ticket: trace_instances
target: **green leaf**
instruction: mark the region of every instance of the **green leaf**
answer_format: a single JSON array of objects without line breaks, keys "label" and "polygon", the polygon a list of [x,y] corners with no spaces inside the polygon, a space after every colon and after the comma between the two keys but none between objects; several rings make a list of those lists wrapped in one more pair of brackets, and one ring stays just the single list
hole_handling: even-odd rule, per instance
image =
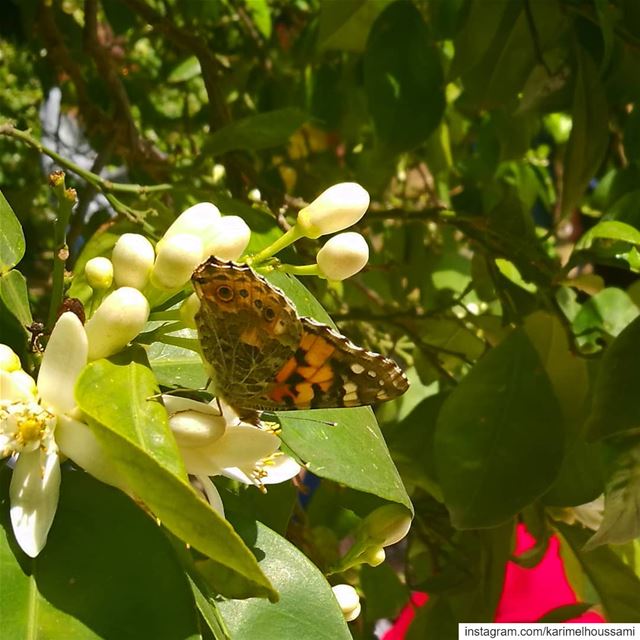
[{"label": "green leaf", "polygon": [[334,49],[357,52],[363,51],[372,25],[378,16],[392,0],[377,0],[373,3],[369,0],[343,0],[339,2],[332,0],[322,0],[319,21],[318,48],[321,50]]},{"label": "green leaf", "polygon": [[168,425],[166,411],[157,399],[158,387],[152,372],[126,352],[117,358],[92,362],[82,372],[76,386],[76,397],[78,405],[89,419],[89,425],[106,450],[117,470],[133,492],[171,532],[190,545],[234,572],[251,587],[253,594],[277,599],[277,595],[259,568],[255,559],[225,519],[210,507],[189,484],[177,446]]},{"label": "green leaf", "polygon": [[412,506],[401,479],[394,465],[374,415],[369,407],[284,412],[277,413],[282,429],[281,439],[286,446],[314,474],[334,481],[363,492],[375,495],[385,500],[400,503],[412,511]]},{"label": "green leaf", "polygon": [[279,146],[285,144],[289,138],[309,117],[306,113],[296,108],[285,108],[257,114],[236,121],[212,133],[204,144],[201,153],[212,155],[221,155],[232,150],[261,150]]},{"label": "green leaf", "polygon": [[221,601],[219,608],[233,638],[245,640],[296,640],[303,638],[318,640],[351,640],[351,635],[331,589],[319,570],[297,548],[262,524],[247,520],[233,522],[245,542],[257,550],[261,568],[280,594],[280,600],[276,605],[255,599]]},{"label": "green leaf", "polygon": [[200,63],[198,59],[194,54],[184,60],[172,69],[167,78],[167,82],[172,83],[179,83],[184,82],[200,75],[201,71]]},{"label": "green leaf", "polygon": [[506,521],[550,487],[558,471],[562,457],[564,438],[561,410],[537,351],[522,330],[517,330],[481,359],[448,397],[439,415],[435,439],[435,455],[438,475],[445,500],[455,526],[462,529],[494,526]]},{"label": "green leaf", "polygon": [[[579,335],[599,328],[611,336],[617,336],[638,316],[640,312],[627,293],[615,287],[609,287],[599,292],[584,303],[574,320],[574,331]],[[597,338],[599,333],[593,333],[592,337]],[[588,340],[589,335],[584,338]]]},{"label": "green leaf", "polygon": [[587,433],[594,439],[607,437],[640,427],[640,402],[638,402],[638,380],[640,380],[640,318],[636,318],[619,335],[605,351],[595,384],[592,412],[586,426]]},{"label": "green leaf", "polygon": [[444,80],[439,54],[433,43],[426,25],[420,13],[412,3],[401,0],[387,7],[376,20],[370,33],[364,58],[364,83],[370,111],[381,143],[384,148],[396,152],[410,150],[424,142],[437,127],[445,109]]},{"label": "green leaf", "polygon": [[596,173],[606,152],[609,138],[608,127],[608,104],[595,63],[584,49],[577,47],[577,75],[575,81],[573,104],[573,125],[565,153],[561,208],[562,215],[567,217],[578,204],[589,182]]},{"label": "green leaf", "polygon": [[538,311],[525,319],[525,330],[531,342],[536,349],[562,409],[566,424],[573,427],[572,431],[576,431],[584,418],[585,404],[589,387],[589,377],[585,359],[579,357],[571,351],[566,330],[557,317],[542,311]]},{"label": "green leaf", "polygon": [[602,457],[602,447],[600,443],[588,443],[580,436],[572,442],[567,444],[566,452],[558,475],[547,492],[542,496],[541,500],[544,504],[563,507],[576,506],[590,502],[602,494],[604,487],[604,471]]},{"label": "green leaf", "polygon": [[33,321],[29,304],[26,280],[22,274],[16,270],[12,270],[8,272],[0,275],[0,298],[8,310],[18,321],[23,328],[29,326]]},{"label": "green leaf", "polygon": [[[157,379],[158,384],[165,386],[195,389],[202,389],[206,387],[209,376],[204,369],[200,355],[193,350],[174,345],[155,341],[148,348],[147,353],[150,365]],[[194,330],[184,329],[174,334],[184,337],[198,338]]]},{"label": "green leaf", "polygon": [[537,45],[533,40],[531,29],[523,2],[507,0],[473,3],[464,27],[456,41],[456,57],[453,64],[452,76],[461,71],[465,92],[461,99],[463,103],[477,109],[497,107],[513,102],[523,88],[528,77],[539,62],[537,47],[543,57],[548,49],[552,49],[567,29],[569,22],[556,2],[529,2],[531,18],[537,33]]},{"label": "green leaf", "polygon": [[364,594],[366,605],[365,613],[367,620],[374,622],[382,618],[395,619],[409,600],[410,592],[408,586],[402,583],[396,571],[387,563],[383,563],[375,567],[363,564],[360,573],[360,587]]},{"label": "green leaf", "polygon": [[25,250],[25,240],[21,225],[8,202],[0,190],[0,274],[3,274],[13,268],[23,257]]},{"label": "green leaf", "polygon": [[640,441],[630,445],[624,442],[617,449],[617,455],[613,463],[613,470],[607,482],[605,493],[605,509],[602,524],[586,545],[585,550],[589,550],[603,544],[622,544],[640,537]]},{"label": "green leaf", "polygon": [[446,397],[445,393],[424,398],[394,429],[385,432],[393,458],[399,469],[404,482],[410,485],[415,484],[440,500],[443,500],[436,475],[436,464],[434,454],[434,438],[438,414]]},{"label": "green leaf", "polygon": [[505,259],[497,258],[494,261],[496,266],[502,275],[519,287],[531,293],[535,293],[537,291],[537,287],[535,284],[525,281],[516,266],[511,262]]},{"label": "green leaf", "polygon": [[252,0],[247,3],[247,9],[260,33],[268,40],[271,36],[272,28],[270,7],[267,0]]},{"label": "green leaf", "polygon": [[601,221],[585,233],[576,244],[575,249],[580,250],[589,248],[596,239],[602,239],[622,241],[636,245],[640,245],[640,231],[630,225],[623,222],[615,221]]},{"label": "green leaf", "polygon": [[557,607],[549,611],[539,618],[536,622],[549,624],[566,622],[566,621],[580,616],[591,609],[594,605],[590,603],[574,603],[576,604],[565,605]]},{"label": "green leaf", "polygon": [[581,527],[568,525],[561,523],[556,523],[556,527],[600,597],[607,621],[613,623],[619,622],[630,623],[640,623],[640,581],[628,566],[609,548],[603,546],[591,551],[585,551],[583,548],[589,537],[589,532]]},{"label": "green leaf", "polygon": [[0,563],[3,571],[0,583],[0,614],[3,638],[46,638],[50,640],[87,640],[107,638],[153,638],[158,640],[199,639],[197,619],[193,598],[183,571],[160,527],[122,493],[97,481],[83,472],[63,469],[60,499],[54,523],[44,550],[35,560],[27,558],[15,542],[8,514],[8,487],[11,471],[4,465],[0,472],[0,492],[2,504],[2,534],[0,538]]}]

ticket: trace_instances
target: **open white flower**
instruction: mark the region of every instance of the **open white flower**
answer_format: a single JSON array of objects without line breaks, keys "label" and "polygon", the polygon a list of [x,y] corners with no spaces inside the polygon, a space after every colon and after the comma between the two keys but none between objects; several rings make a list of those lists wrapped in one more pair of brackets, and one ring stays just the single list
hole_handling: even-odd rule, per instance
[{"label": "open white flower", "polygon": [[10,516],[15,536],[21,548],[31,557],[36,557],[44,546],[57,509],[61,476],[60,472],[59,449],[66,453],[57,440],[57,431],[62,421],[71,429],[76,423],[88,430],[86,426],[67,415],[75,408],[74,387],[77,376],[87,362],[88,342],[82,323],[72,312],[66,312],[59,319],[51,335],[44,355],[36,384],[22,369],[0,369],[0,457],[14,456],[15,462],[10,487]]},{"label": "open white flower", "polygon": [[173,396],[166,395],[162,398],[169,415],[169,422],[189,474],[194,476],[211,505],[224,515],[224,509],[218,492],[209,476],[221,475],[259,487],[289,480],[298,474],[301,468],[293,459],[279,451],[280,439],[271,431],[242,422],[238,417],[226,411],[222,416],[215,400],[210,404]]}]

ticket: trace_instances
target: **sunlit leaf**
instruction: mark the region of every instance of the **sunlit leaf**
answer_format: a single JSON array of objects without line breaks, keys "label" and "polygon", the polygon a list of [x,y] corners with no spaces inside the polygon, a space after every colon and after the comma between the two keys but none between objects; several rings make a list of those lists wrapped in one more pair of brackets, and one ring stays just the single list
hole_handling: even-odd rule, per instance
[{"label": "sunlit leaf", "polygon": [[271,586],[258,567],[256,560],[227,522],[200,497],[189,483],[173,436],[168,426],[166,411],[158,399],[158,388],[154,376],[145,364],[126,353],[113,361],[101,360],[90,363],[80,376],[76,388],[77,403],[90,420],[89,424],[109,455],[112,463],[134,493],[172,533],[196,549],[224,565],[252,587],[255,595],[277,597]]},{"label": "sunlit leaf", "polygon": [[280,594],[280,600],[276,605],[255,599],[222,601],[219,608],[226,622],[232,637],[247,640],[262,640],[269,638],[287,640],[296,640],[302,638],[311,638],[319,640],[349,640],[351,636],[335,598],[325,578],[303,553],[290,543],[260,523],[237,519],[234,524],[246,543],[258,550],[261,569]]},{"label": "sunlit leaf", "polygon": [[0,582],[0,613],[3,636],[9,638],[45,637],[54,640],[90,640],[103,638],[148,637],[170,640],[195,637],[198,627],[193,598],[183,571],[161,529],[124,494],[95,480],[81,471],[63,470],[61,497],[45,550],[35,560],[27,559],[15,542],[8,516],[8,487],[11,471],[5,466],[0,471],[0,486],[2,509],[2,533],[0,537],[0,560],[3,578]]},{"label": "sunlit leaf", "polygon": [[25,250],[25,241],[23,232],[21,226],[12,209],[0,190],[0,274],[4,273],[15,266],[23,257]]}]

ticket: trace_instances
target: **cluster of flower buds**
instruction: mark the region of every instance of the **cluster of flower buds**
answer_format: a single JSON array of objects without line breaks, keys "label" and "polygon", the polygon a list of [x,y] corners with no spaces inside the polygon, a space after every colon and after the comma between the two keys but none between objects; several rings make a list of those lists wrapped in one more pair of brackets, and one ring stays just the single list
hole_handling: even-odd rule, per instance
[{"label": "cluster of flower buds", "polygon": [[226,260],[236,260],[244,253],[250,238],[250,229],[242,219],[236,216],[222,216],[215,204],[203,202],[188,208],[171,225],[155,247],[145,236],[135,233],[126,233],[119,237],[113,248],[111,259],[100,257],[90,259],[84,267],[87,281],[94,291],[93,301],[95,309],[86,325],[90,345],[89,356],[91,360],[112,355],[117,352],[142,331],[149,317],[150,301],[157,302],[179,290],[189,281],[196,266],[211,254]]},{"label": "cluster of flower buds", "polygon": [[[277,241],[251,258],[251,264],[257,264],[269,258],[302,237],[314,239],[344,230],[358,222],[364,215],[368,208],[370,200],[369,195],[363,187],[356,183],[347,182],[334,185],[325,190],[312,202],[299,211],[295,224]],[[283,270],[299,275],[315,275],[329,280],[340,281],[355,275],[367,264],[369,257],[369,249],[366,241],[362,235],[356,232],[346,232],[335,235],[326,242],[317,253],[316,264],[301,267],[283,266]]]}]

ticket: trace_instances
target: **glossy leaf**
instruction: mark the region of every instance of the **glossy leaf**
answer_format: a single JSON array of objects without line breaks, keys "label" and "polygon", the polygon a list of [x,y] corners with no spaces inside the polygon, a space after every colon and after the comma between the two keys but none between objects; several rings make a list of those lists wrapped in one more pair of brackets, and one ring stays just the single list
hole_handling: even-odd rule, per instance
[{"label": "glossy leaf", "polygon": [[200,63],[197,57],[193,54],[181,62],[168,74],[167,81],[170,83],[181,83],[200,75],[201,71]]},{"label": "glossy leaf", "polygon": [[603,159],[608,144],[608,106],[597,68],[588,53],[579,48],[577,52],[578,65],[574,88],[573,107],[573,124],[567,145],[564,161],[564,170],[561,209],[563,215],[569,215],[580,199]]},{"label": "glossy leaf", "polygon": [[591,551],[585,551],[583,548],[589,537],[588,531],[578,526],[571,526],[561,523],[556,523],[559,532],[578,562],[599,596],[608,622],[640,623],[640,580],[628,566],[624,564],[614,551],[606,547],[599,547]]},{"label": "glossy leaf", "polygon": [[13,268],[23,257],[25,250],[25,241],[23,232],[21,226],[12,209],[0,190],[0,275]]},{"label": "glossy leaf", "polygon": [[262,570],[280,594],[280,600],[276,605],[255,599],[221,601],[219,608],[233,638],[245,640],[298,640],[302,638],[311,638],[319,640],[350,640],[351,636],[335,598],[326,580],[315,566],[296,547],[263,525],[249,520],[234,521],[236,528],[247,544],[257,552]]},{"label": "glossy leaf", "polygon": [[[501,1],[489,3],[473,2],[465,24],[457,40],[453,72],[463,71],[462,77],[465,88],[462,102],[477,109],[496,107],[512,101],[524,87],[525,82],[534,68],[539,62],[539,56],[544,57],[547,49],[552,49],[567,29],[568,23],[558,4],[554,2],[530,3],[528,16],[522,2]],[[536,31],[536,43],[532,38],[530,20]]]},{"label": "glossy leaf", "polygon": [[494,526],[506,521],[550,486],[559,469],[563,450],[564,436],[561,410],[537,352],[523,331],[515,331],[499,345],[482,358],[449,396],[440,411],[435,438],[435,456],[441,488],[454,525],[462,529]]},{"label": "glossy leaf", "polygon": [[401,479],[394,465],[372,411],[368,408],[351,409],[333,409],[309,411],[281,412],[277,414],[282,426],[282,441],[298,458],[306,463],[306,467],[314,474],[340,483],[363,492],[373,494],[385,500],[401,503],[411,510],[411,504]]},{"label": "glossy leaf", "polygon": [[331,0],[322,0],[319,22],[318,48],[322,50],[329,49],[335,49],[361,52],[365,48],[367,37],[372,25],[379,14],[392,0],[379,0],[372,2],[365,0],[345,0],[338,2]]},{"label": "glossy leaf", "polygon": [[33,321],[29,304],[27,286],[26,280],[22,274],[15,269],[0,276],[0,298],[8,310],[18,321],[22,327],[28,327]]},{"label": "glossy leaf", "polygon": [[601,526],[588,542],[585,549],[592,549],[599,545],[606,544],[622,544],[640,537],[640,443],[636,442],[628,443],[624,442],[615,449],[617,454],[613,463],[613,470],[609,477],[605,492],[605,507],[604,516]]},{"label": "glossy leaf", "polygon": [[640,318],[637,318],[626,327],[606,350],[601,363],[595,385],[592,411],[586,429],[592,438],[603,438],[640,427],[640,405],[637,392],[637,382],[640,377]]},{"label": "glossy leaf", "polygon": [[0,472],[0,486],[2,509],[2,531],[0,535],[0,562],[2,566],[0,585],[0,614],[3,638],[47,637],[51,640],[81,640],[150,637],[167,640],[199,638],[195,605],[185,575],[161,529],[124,494],[95,480],[81,471],[63,470],[61,494],[55,520],[44,551],[34,560],[27,558],[16,545],[9,520],[7,507],[10,470],[5,466]]},{"label": "glossy leaf", "polygon": [[76,386],[76,396],[79,406],[89,419],[89,425],[104,447],[116,469],[133,492],[172,533],[191,546],[225,566],[250,585],[254,595],[278,598],[268,581],[258,568],[256,560],[227,522],[202,499],[189,483],[172,434],[168,426],[166,411],[157,399],[158,391],[154,376],[144,364],[125,353],[116,359],[95,361],[89,364],[80,376]]},{"label": "glossy leaf", "polygon": [[640,245],[640,231],[630,225],[623,222],[611,220],[600,222],[586,232],[580,239],[576,246],[576,250],[585,249],[589,248],[596,239],[616,240],[631,243],[629,244]]},{"label": "glossy leaf", "polygon": [[271,148],[285,144],[290,136],[308,119],[307,114],[296,108],[291,107],[250,116],[236,121],[212,133],[203,146],[202,153],[214,155],[221,155],[232,150],[259,150]]},{"label": "glossy leaf", "polygon": [[409,150],[424,142],[437,127],[445,107],[444,88],[444,79],[438,52],[431,41],[428,29],[420,13],[413,4],[405,0],[400,0],[388,6],[377,19],[370,33],[364,58],[364,80],[369,108],[381,143],[384,148],[397,152]]}]

